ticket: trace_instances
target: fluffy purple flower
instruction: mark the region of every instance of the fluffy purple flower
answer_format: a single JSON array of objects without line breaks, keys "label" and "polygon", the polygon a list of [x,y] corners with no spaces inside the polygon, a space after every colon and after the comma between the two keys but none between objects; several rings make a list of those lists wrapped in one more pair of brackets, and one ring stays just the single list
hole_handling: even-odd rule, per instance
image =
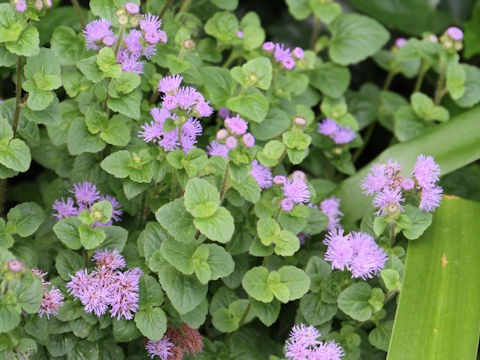
[{"label": "fluffy purple flower", "polygon": [[158,87],[158,91],[162,92],[163,93],[172,93],[177,90],[180,86],[181,82],[183,81],[183,77],[180,75],[170,75],[172,76],[167,76],[162,78],[159,83]]},{"label": "fluffy purple flower", "polygon": [[463,32],[460,28],[452,26],[447,29],[446,32],[453,40],[459,41],[463,39]]},{"label": "fluffy purple flower", "polygon": [[135,14],[139,13],[139,9],[140,10],[138,5],[134,3],[130,2],[126,3],[124,5],[125,10],[130,14]]},{"label": "fluffy purple flower", "polygon": [[138,30],[134,29],[132,29],[129,33],[124,39],[125,44],[126,48],[130,54],[134,54],[140,56],[142,52],[143,47],[141,43],[140,42],[142,39],[142,32]]},{"label": "fluffy purple flower", "polygon": [[417,183],[418,187],[422,188],[429,187],[437,181],[439,180],[440,168],[435,162],[432,156],[425,157],[423,154],[420,154],[417,159],[412,175],[414,176]]},{"label": "fluffy purple flower", "polygon": [[89,182],[85,181],[86,182],[74,184],[74,188],[69,192],[73,193],[76,199],[77,203],[87,205],[91,205],[95,202],[100,199],[100,194],[95,185]]},{"label": "fluffy purple flower", "polygon": [[15,7],[17,11],[22,13],[26,11],[27,7],[27,4],[25,0],[19,0],[15,5]]},{"label": "fluffy purple flower", "polygon": [[110,300],[110,292],[107,287],[102,286],[98,286],[92,285],[87,288],[79,297],[81,302],[84,307],[84,311],[88,313],[94,313],[98,317],[106,313]]},{"label": "fluffy purple flower", "polygon": [[151,44],[156,44],[159,40],[163,43],[167,43],[167,36],[165,32],[160,29],[162,23],[159,17],[149,13],[144,15],[140,21],[140,28],[144,31],[145,35],[145,39]]},{"label": "fluffy purple flower", "polygon": [[191,110],[192,107],[196,104],[198,95],[199,95],[195,88],[191,87],[180,87],[176,92],[176,96],[179,109],[180,108],[184,110]]},{"label": "fluffy purple flower", "polygon": [[255,138],[251,133],[247,133],[243,135],[242,140],[242,141],[246,147],[250,148],[254,146],[255,142]]},{"label": "fluffy purple flower", "polygon": [[143,130],[139,132],[139,136],[143,138],[145,142],[147,142],[158,141],[163,134],[163,124],[161,124],[155,122],[147,123],[141,126],[142,129]]},{"label": "fluffy purple flower", "polygon": [[325,260],[332,263],[332,269],[336,269],[343,270],[351,263],[354,253],[349,240],[349,235],[343,235],[344,233],[343,229],[334,229],[327,234],[325,239],[324,239],[323,243],[328,246],[327,250],[325,254]]},{"label": "fluffy purple flower", "polygon": [[282,60],[282,64],[285,69],[290,70],[294,68],[296,64],[295,60],[291,57],[287,57]]},{"label": "fluffy purple flower", "polygon": [[230,136],[225,140],[225,144],[227,148],[227,149],[231,150],[236,148],[238,145],[238,140],[234,136]]},{"label": "fluffy purple flower", "polygon": [[406,44],[407,40],[404,38],[397,38],[395,42],[395,47],[400,48],[401,48]]},{"label": "fluffy purple flower", "polygon": [[293,56],[298,59],[302,59],[304,57],[304,53],[303,49],[299,47],[295,47],[293,51]]},{"label": "fluffy purple flower", "polygon": [[238,31],[237,29],[237,37],[240,38],[244,38],[244,36],[243,32],[239,29]]},{"label": "fluffy purple flower", "polygon": [[402,181],[401,185],[404,190],[411,190],[415,187],[415,183],[412,179],[408,178]]},{"label": "fluffy purple flower", "polygon": [[281,202],[281,206],[284,211],[288,211],[287,212],[292,210],[294,205],[294,201],[290,198],[284,198]]},{"label": "fluffy purple flower", "polygon": [[76,271],[75,276],[69,275],[71,279],[66,285],[67,290],[69,294],[73,296],[75,300],[85,294],[85,293],[95,282],[92,276],[88,273],[87,269],[83,269]]},{"label": "fluffy purple flower", "polygon": [[207,147],[207,153],[211,156],[219,156],[228,159],[228,154],[229,150],[225,145],[221,144],[215,140],[213,140]]},{"label": "fluffy purple flower", "polygon": [[264,51],[271,52],[275,49],[275,44],[272,42],[265,42],[262,46],[262,48]]},{"label": "fluffy purple flower", "polygon": [[149,357],[153,359],[155,356],[159,356],[161,360],[168,360],[171,355],[172,357],[172,349],[174,345],[168,337],[163,337],[161,340],[157,341],[148,340],[145,346]]},{"label": "fluffy purple flower", "polygon": [[239,136],[245,134],[248,128],[248,123],[238,115],[235,117],[229,117],[225,119],[225,123],[227,128],[234,134]]},{"label": "fluffy purple flower", "polygon": [[116,37],[110,36],[105,36],[102,41],[103,45],[109,47],[113,46],[116,40]]},{"label": "fluffy purple flower", "polygon": [[353,251],[353,257],[347,269],[352,272],[352,277],[366,279],[377,275],[384,267],[388,257],[385,251],[377,245],[373,237],[367,233],[355,232],[351,232],[350,237],[351,244]]},{"label": "fluffy purple flower", "polygon": [[294,325],[289,335],[289,341],[299,343],[305,347],[314,346],[320,343],[317,338],[321,336],[320,332],[313,326],[307,326],[303,323],[299,325]]},{"label": "fluffy purple flower", "polygon": [[443,190],[440,186],[432,185],[433,186],[423,188],[420,192],[420,200],[419,209],[429,212],[434,211],[440,204],[442,198]]},{"label": "fluffy purple flower", "polygon": [[53,206],[52,204],[52,209],[56,211],[57,213],[52,215],[58,219],[59,220],[63,220],[61,219],[65,218],[78,215],[78,210],[74,203],[73,199],[69,197],[66,201],[62,197],[61,200],[55,200]]},{"label": "fluffy purple flower", "polygon": [[376,212],[377,215],[384,216],[390,214],[394,214],[403,211],[403,205],[400,203],[406,201],[401,191],[402,190],[398,188],[394,189],[385,188],[382,192],[377,193],[373,201],[374,206],[378,208]]},{"label": "fluffy purple flower", "polygon": [[278,175],[273,178],[273,183],[279,185],[284,185],[287,180],[286,176]]},{"label": "fluffy purple flower", "polygon": [[48,320],[52,316],[56,316],[58,312],[58,308],[64,303],[64,298],[60,290],[52,286],[51,290],[43,293],[40,309],[38,311],[39,318],[46,314]]},{"label": "fluffy purple flower", "polygon": [[278,44],[278,42],[275,46],[274,57],[277,62],[281,62],[286,58],[290,56],[290,50],[289,48],[285,49],[284,44]]},{"label": "fluffy purple flower", "polygon": [[373,164],[370,172],[364,179],[361,186],[365,194],[370,195],[376,193],[381,192],[385,189],[395,190],[397,189],[401,189],[403,181],[399,175],[400,171],[402,170],[398,164],[392,160],[388,160],[387,164]]},{"label": "fluffy purple flower", "polygon": [[86,49],[88,50],[92,49],[93,50],[100,50],[101,47],[99,46],[102,42],[103,38],[108,36],[113,38],[113,32],[110,28],[111,24],[107,19],[102,18],[93,21],[86,25],[85,29],[83,31],[83,35],[86,40]]},{"label": "fluffy purple flower", "polygon": [[24,267],[23,263],[15,259],[14,260],[10,260],[8,263],[8,267],[11,272],[17,272],[21,271]]},{"label": "fluffy purple flower", "polygon": [[123,51],[119,61],[117,55],[117,60],[120,64],[123,72],[130,72],[134,73],[139,74],[143,73],[143,67],[145,62],[143,61],[139,61],[140,57],[140,54],[130,53],[127,51]]},{"label": "fluffy purple flower", "polygon": [[284,192],[284,197],[290,199],[297,204],[308,202],[310,198],[310,192],[307,184],[303,180],[296,178],[292,180],[288,180],[284,184],[283,188]]},{"label": "fluffy purple flower", "polygon": [[162,138],[158,141],[158,144],[166,151],[170,151],[178,149],[178,133],[177,129],[175,129],[171,131],[163,134]]},{"label": "fluffy purple flower", "polygon": [[326,230],[332,230],[340,226],[339,222],[343,214],[339,209],[340,203],[340,199],[336,198],[335,196],[331,196],[331,197],[324,200],[320,203],[320,210],[328,216],[329,220]]},{"label": "fluffy purple flower", "polygon": [[330,119],[325,119],[320,123],[318,125],[318,131],[319,133],[329,137],[337,144],[345,144],[351,142],[355,137],[355,131],[347,127],[342,126],[335,121]]},{"label": "fluffy purple flower", "polygon": [[343,349],[337,344],[333,341],[329,341],[331,342],[321,344],[316,348],[312,351],[308,358],[310,360],[340,360],[345,354]]},{"label": "fluffy purple flower", "polygon": [[123,273],[117,273],[116,281],[112,286],[112,292],[111,290],[112,297],[110,301],[111,308],[110,312],[112,317],[117,317],[117,319],[124,318],[128,320],[132,319],[138,307],[138,302],[139,280],[143,272],[138,268],[128,270]]},{"label": "fluffy purple flower", "polygon": [[307,180],[307,176],[306,175],[303,171],[299,170],[294,170],[290,176],[292,180],[297,179],[298,179],[305,182]]},{"label": "fluffy purple flower", "polygon": [[209,105],[209,101],[205,102],[206,101],[200,101],[196,104],[195,109],[201,117],[206,117],[210,116],[213,112],[213,108]]},{"label": "fluffy purple flower", "polygon": [[194,148],[197,141],[196,139],[202,132],[202,127],[198,119],[195,119],[191,117],[182,125],[180,142],[183,150],[186,154],[193,148]]},{"label": "fluffy purple flower", "polygon": [[97,266],[100,267],[104,266],[106,268],[111,270],[120,269],[124,268],[127,265],[123,257],[116,248],[113,252],[109,252],[107,248],[103,250],[105,251],[97,250],[93,256],[93,260],[95,260]]},{"label": "fluffy purple flower", "polygon": [[254,177],[258,184],[261,189],[267,188],[272,186],[272,175],[270,169],[260,164],[259,164],[257,160],[253,160],[251,163],[252,167],[250,174]]},{"label": "fluffy purple flower", "polygon": [[223,107],[218,110],[218,115],[222,118],[224,119],[230,116],[230,112],[228,108]]}]

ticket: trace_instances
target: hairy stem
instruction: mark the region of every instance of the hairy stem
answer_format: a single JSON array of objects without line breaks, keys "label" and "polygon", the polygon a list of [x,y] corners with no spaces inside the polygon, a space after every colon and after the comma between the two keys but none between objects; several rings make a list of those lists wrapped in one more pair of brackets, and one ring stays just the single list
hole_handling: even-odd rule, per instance
[{"label": "hairy stem", "polygon": [[[120,48],[120,45],[123,39],[124,31],[125,33],[125,26],[120,27],[120,32],[115,45],[114,52],[114,54],[116,59],[118,52]],[[110,76],[107,81],[106,90],[106,94],[103,106],[103,110],[107,112],[107,116],[108,114],[108,107],[107,103],[109,98],[109,94],[108,90],[111,79]]]},{"label": "hairy stem", "polygon": [[77,0],[72,0],[72,3],[75,9],[75,11],[82,29],[84,29],[86,24],[85,23],[83,17],[81,13],[81,9]]},{"label": "hairy stem", "polygon": [[238,58],[239,55],[237,51],[236,50],[232,50],[229,56],[225,62],[222,66],[224,68],[228,68],[228,67],[234,60]]},{"label": "hairy stem", "polygon": [[445,93],[444,89],[444,85],[446,72],[445,68],[442,62],[441,61],[440,68],[440,75],[438,79],[434,97],[434,102],[436,106],[439,105],[442,98]]},{"label": "hairy stem", "polygon": [[177,171],[175,168],[171,168],[173,169],[172,178],[172,185],[171,190],[170,201],[171,201],[175,200],[176,196],[176,191],[175,193],[176,188],[177,176]]},{"label": "hairy stem", "polygon": [[319,35],[321,23],[320,19],[316,16],[314,16],[314,25],[312,34],[310,42],[310,50],[314,50],[315,46],[316,43]]},{"label": "hairy stem", "polygon": [[395,239],[395,222],[392,222],[390,225],[390,247],[392,248],[394,247]]},{"label": "hairy stem", "polygon": [[167,0],[161,11],[159,15],[159,19],[163,19],[162,18],[166,12],[172,1],[173,0]]},{"label": "hairy stem", "polygon": [[225,173],[223,180],[222,185],[220,192],[220,201],[223,201],[223,199],[227,190],[228,186],[229,172],[229,165],[227,162]]},{"label": "hairy stem", "polygon": [[428,71],[429,65],[425,63],[426,62],[422,60],[421,66],[418,77],[417,78],[413,92],[414,93],[418,92],[422,89],[421,88],[426,72]]},{"label": "hairy stem", "polygon": [[185,0],[184,3],[183,2],[181,9],[180,7],[179,13],[185,12],[188,8],[191,2],[191,0]]}]

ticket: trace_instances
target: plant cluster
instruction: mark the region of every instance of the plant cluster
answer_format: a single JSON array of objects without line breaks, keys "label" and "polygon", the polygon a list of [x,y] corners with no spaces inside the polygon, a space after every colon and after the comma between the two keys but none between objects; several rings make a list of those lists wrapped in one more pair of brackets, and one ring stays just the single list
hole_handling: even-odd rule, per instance
[{"label": "plant cluster", "polygon": [[[348,360],[385,358],[395,315],[395,298],[401,289],[407,242],[419,238],[432,223],[432,215],[443,199],[438,177],[476,159],[459,151],[454,159],[436,148],[438,130],[454,113],[444,100],[466,109],[480,102],[480,70],[460,62],[463,32],[452,26],[438,37],[428,32],[421,38],[397,39],[389,50],[385,47],[391,36],[385,27],[371,17],[345,12],[333,1],[285,0],[291,15],[300,20],[312,17],[316,23],[310,48],[270,41],[256,12],[247,12],[239,16],[237,0],[123,2],[110,0],[91,0],[89,9],[51,1],[14,0],[0,4],[0,74],[5,81],[0,106],[0,235],[0,355],[8,359],[218,359],[293,359]],[[389,151],[362,170],[356,169],[378,123],[393,143],[427,140],[403,153]],[[383,89],[371,82],[350,90],[352,66],[370,57],[388,73]],[[388,90],[395,76],[417,79],[410,97]],[[432,94],[423,81],[427,74],[438,81]],[[464,140],[453,139],[452,148]]]}]

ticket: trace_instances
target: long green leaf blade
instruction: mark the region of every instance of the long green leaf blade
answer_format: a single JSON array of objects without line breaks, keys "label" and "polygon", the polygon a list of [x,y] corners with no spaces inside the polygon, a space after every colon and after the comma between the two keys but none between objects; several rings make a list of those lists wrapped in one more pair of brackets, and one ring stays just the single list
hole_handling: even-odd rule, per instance
[{"label": "long green leaf blade", "polygon": [[440,208],[436,212],[431,226],[420,239],[409,243],[405,268],[405,273],[388,354],[387,360],[415,360],[422,359],[449,360],[453,359],[472,360],[476,359],[480,328],[480,284],[479,280],[480,270],[480,243],[477,238],[480,233],[480,203],[456,198],[445,197]]},{"label": "long green leaf blade", "polygon": [[[405,175],[409,175],[419,154],[429,155],[433,156],[440,166],[443,175],[462,167],[480,158],[480,106],[473,109],[437,126],[430,131],[409,141],[395,145],[387,149],[372,162],[377,163],[385,162],[389,159],[394,159],[402,165]],[[358,220],[372,207],[372,198],[363,194],[360,188],[361,181],[369,171],[371,165],[368,165],[349,178],[342,182],[333,194],[343,200],[341,210],[345,214],[344,221],[348,223]]]}]

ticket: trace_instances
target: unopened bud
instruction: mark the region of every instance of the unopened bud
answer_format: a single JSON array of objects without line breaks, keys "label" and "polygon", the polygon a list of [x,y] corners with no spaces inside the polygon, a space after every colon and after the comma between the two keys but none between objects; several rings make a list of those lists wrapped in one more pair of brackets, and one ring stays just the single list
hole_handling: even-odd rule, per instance
[{"label": "unopened bud", "polygon": [[196,44],[194,40],[190,39],[187,39],[183,41],[183,47],[187,50],[191,50],[195,48]]},{"label": "unopened bud", "polygon": [[226,129],[222,128],[223,129],[218,130],[216,136],[217,140],[221,140],[225,139],[228,135],[228,131]]},{"label": "unopened bud", "polygon": [[297,116],[296,116],[293,120],[296,125],[302,126],[306,125],[306,120],[304,118]]}]

